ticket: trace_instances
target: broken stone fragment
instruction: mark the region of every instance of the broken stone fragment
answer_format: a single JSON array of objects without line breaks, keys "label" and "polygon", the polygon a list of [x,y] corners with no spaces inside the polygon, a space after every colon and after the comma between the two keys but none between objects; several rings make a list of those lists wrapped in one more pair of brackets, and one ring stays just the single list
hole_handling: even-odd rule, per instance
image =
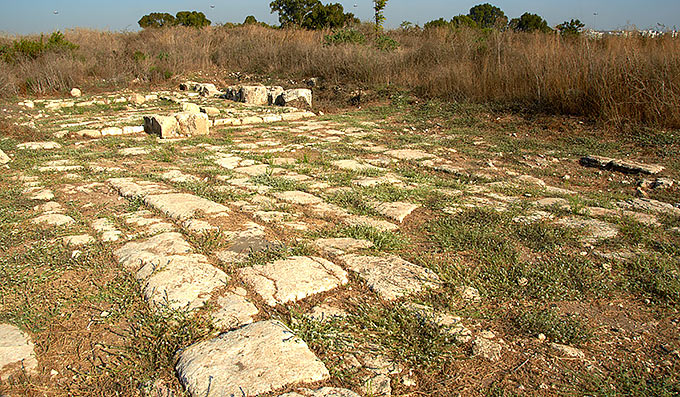
[{"label": "broken stone fragment", "polygon": [[238,93],[238,101],[245,103],[257,105],[268,105],[268,89],[264,86],[240,86]]},{"label": "broken stone fragment", "polygon": [[146,98],[142,95],[137,93],[135,93],[131,95],[130,96],[128,99],[129,102],[136,105],[140,105],[146,102]]},{"label": "broken stone fragment", "polygon": [[77,88],[73,88],[70,92],[70,95],[73,97],[80,97],[82,94],[81,90]]},{"label": "broken stone fragment", "polygon": [[189,136],[208,135],[209,131],[209,120],[207,114],[198,112],[192,113],[184,112],[175,114],[179,127],[179,133],[184,136]]},{"label": "broken stone fragment", "polygon": [[5,152],[0,149],[0,164],[4,164],[2,165],[9,163],[11,160],[11,158],[5,154]]},{"label": "broken stone fragment", "polygon": [[201,112],[201,108],[197,104],[191,103],[182,103],[182,111],[188,113],[199,113]]},{"label": "broken stone fragment", "polygon": [[500,344],[484,337],[476,337],[473,343],[473,356],[481,357],[493,362],[497,361],[501,359],[502,347]]},{"label": "broken stone fragment", "polygon": [[171,138],[179,136],[179,124],[176,118],[172,116],[166,116],[154,115],[152,116],[144,116],[144,129],[146,133],[158,136],[162,138]]},{"label": "broken stone fragment", "polygon": [[309,89],[292,89],[285,91],[276,98],[275,104],[281,106],[288,106],[303,109],[312,109],[312,91]]},{"label": "broken stone fragment", "polygon": [[645,164],[628,160],[617,159],[599,156],[589,155],[581,158],[580,161],[581,165],[588,167],[592,167],[633,174],[640,173],[653,175],[659,173],[665,169],[663,166],[654,164]]}]

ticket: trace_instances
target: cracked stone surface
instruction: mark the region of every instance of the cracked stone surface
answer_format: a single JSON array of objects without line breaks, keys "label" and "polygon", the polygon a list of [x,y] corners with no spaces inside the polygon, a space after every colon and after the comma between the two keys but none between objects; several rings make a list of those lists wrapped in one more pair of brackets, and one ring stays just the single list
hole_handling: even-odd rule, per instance
[{"label": "cracked stone surface", "polygon": [[135,272],[135,277],[142,282],[143,295],[155,307],[169,307],[175,309],[186,308],[190,310],[201,307],[208,300],[216,289],[228,285],[229,277],[222,271],[212,266],[204,255],[192,254],[190,245],[185,241],[180,233],[164,233],[139,242],[130,242],[117,250],[113,253],[122,265]]},{"label": "cracked stone surface", "polygon": [[293,204],[305,205],[310,204],[316,204],[324,202],[322,199],[318,197],[308,193],[299,191],[286,191],[277,193],[274,196],[279,199],[288,203]]},{"label": "cracked stone surface", "polygon": [[355,272],[366,281],[369,287],[384,299],[389,301],[397,299],[408,294],[421,291],[424,287],[436,287],[440,281],[437,275],[430,270],[406,261],[396,256],[379,257],[348,254],[340,257],[351,271]]},{"label": "cracked stone surface", "polygon": [[362,163],[356,160],[347,159],[345,160],[337,160],[332,162],[333,165],[338,168],[343,170],[356,171],[379,170],[386,170],[369,164]]},{"label": "cracked stone surface", "polygon": [[259,311],[256,306],[249,301],[246,297],[247,293],[243,288],[237,288],[232,291],[227,292],[218,298],[216,304],[218,308],[211,316],[214,325],[219,329],[233,329],[253,322],[253,316],[257,315]]},{"label": "cracked stone surface", "polygon": [[279,322],[270,320],[251,324],[237,330],[224,333],[215,338],[190,346],[181,353],[176,368],[180,380],[191,396],[209,397],[214,396],[252,396],[272,391],[292,384],[316,382],[328,379],[330,375],[326,367],[309,349],[305,343]]},{"label": "cracked stone surface", "polygon": [[46,214],[40,216],[33,219],[32,222],[36,224],[46,224],[52,226],[62,226],[76,223],[75,220],[69,216],[61,214]]},{"label": "cracked stone surface", "polygon": [[165,194],[146,196],[145,202],[149,205],[164,213],[171,218],[182,221],[192,218],[199,212],[206,215],[213,216],[225,216],[229,214],[230,209],[223,205],[201,197],[186,193],[169,193]]},{"label": "cracked stone surface", "polygon": [[128,198],[143,197],[147,195],[154,194],[170,193],[173,190],[165,185],[154,182],[141,180],[136,181],[132,178],[113,178],[108,180],[109,184],[123,196]]},{"label": "cracked stone surface", "polygon": [[582,237],[583,241],[591,243],[595,243],[606,239],[616,237],[618,234],[618,228],[613,224],[603,221],[593,219],[574,217],[568,217],[556,221],[556,224],[567,227],[584,229],[584,234]]},{"label": "cracked stone surface", "polygon": [[296,301],[312,295],[333,289],[348,282],[347,274],[342,268],[323,258],[294,256],[289,258],[276,261],[266,265],[260,265],[239,269],[238,273],[245,282],[270,306]]},{"label": "cracked stone surface", "polygon": [[8,324],[0,324],[0,381],[5,381],[12,373],[23,369],[29,374],[33,372],[37,369],[38,363],[34,350],[34,345],[29,336],[16,326]]},{"label": "cracked stone surface", "polygon": [[433,158],[436,156],[420,150],[406,149],[399,149],[395,150],[389,150],[384,153],[399,160],[417,160]]},{"label": "cracked stone surface", "polygon": [[27,142],[16,145],[18,149],[31,150],[42,150],[59,149],[62,147],[59,143],[50,141],[48,142]]},{"label": "cracked stone surface", "polygon": [[409,215],[416,209],[420,207],[418,204],[409,203],[405,202],[390,202],[386,203],[374,203],[374,209],[386,217],[396,221],[402,223],[405,218]]},{"label": "cracked stone surface", "polygon": [[363,249],[373,248],[374,244],[370,241],[351,238],[326,238],[324,239],[318,239],[314,241],[313,246],[326,255],[336,256]]},{"label": "cracked stone surface", "polygon": [[307,389],[302,389],[295,392],[286,393],[279,396],[280,397],[360,397],[358,394],[348,389],[337,388],[331,387],[326,387],[315,390]]}]

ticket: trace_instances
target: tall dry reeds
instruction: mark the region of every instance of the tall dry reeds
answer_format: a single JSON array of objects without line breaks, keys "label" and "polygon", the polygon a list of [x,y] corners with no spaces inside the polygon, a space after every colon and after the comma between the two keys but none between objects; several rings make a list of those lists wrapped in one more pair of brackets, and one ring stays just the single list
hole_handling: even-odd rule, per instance
[{"label": "tall dry reeds", "polygon": [[128,33],[118,33],[78,30],[66,32],[66,38],[80,47],[72,54],[46,54],[38,58],[0,63],[0,88],[5,95],[29,91],[40,93],[68,90],[73,84],[102,83],[122,86],[135,79],[152,82],[162,81],[173,75],[197,72],[241,72],[289,78],[322,77],[329,84],[351,83],[368,87],[388,86],[411,90],[424,97],[480,102],[491,102],[513,107],[584,116],[615,124],[630,123],[680,128],[680,38],[607,37],[603,39],[565,38],[551,34],[532,34],[470,30],[391,31],[387,33],[401,45],[396,51],[384,52],[370,44],[324,45],[324,37],[328,32],[268,29],[260,26],[243,26],[234,28],[214,27],[201,30],[181,27]]}]

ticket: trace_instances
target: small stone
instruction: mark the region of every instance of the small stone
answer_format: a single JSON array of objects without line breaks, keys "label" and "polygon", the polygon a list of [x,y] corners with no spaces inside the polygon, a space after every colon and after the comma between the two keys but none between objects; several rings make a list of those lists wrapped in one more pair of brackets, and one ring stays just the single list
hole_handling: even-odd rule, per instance
[{"label": "small stone", "polygon": [[468,286],[464,286],[466,287],[461,287],[460,290],[461,296],[464,300],[472,302],[480,302],[481,300],[481,296],[478,289]]},{"label": "small stone", "polygon": [[566,345],[554,343],[549,344],[554,350],[563,355],[568,357],[584,359],[585,358],[585,354],[582,350]]},{"label": "small stone", "polygon": [[82,234],[84,235],[65,236],[62,240],[65,245],[74,247],[84,245],[95,243],[95,239],[91,236],[87,234]]},{"label": "small stone", "polygon": [[392,391],[391,384],[391,380],[389,376],[380,374],[370,378],[366,380],[362,387],[362,392],[369,396],[379,397],[390,396]]},{"label": "small stone", "polygon": [[80,89],[76,88],[74,88],[70,91],[70,95],[73,97],[81,97],[82,93]]},{"label": "small stone", "polygon": [[36,224],[40,224],[42,223],[47,224],[53,226],[61,226],[75,223],[75,220],[69,216],[61,214],[46,214],[33,219],[32,222]]},{"label": "small stone", "polygon": [[0,164],[4,164],[3,165],[8,163],[12,160],[11,159],[9,156],[7,156],[5,152],[0,149]]},{"label": "small stone", "polygon": [[501,359],[502,346],[498,343],[486,338],[480,337],[476,337],[473,343],[473,355],[481,357],[493,362]]}]

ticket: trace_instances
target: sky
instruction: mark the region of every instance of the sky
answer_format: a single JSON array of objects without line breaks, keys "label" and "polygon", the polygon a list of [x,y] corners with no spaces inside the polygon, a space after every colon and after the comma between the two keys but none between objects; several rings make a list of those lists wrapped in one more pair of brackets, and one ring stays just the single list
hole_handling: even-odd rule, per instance
[{"label": "sky", "polygon": [[[241,22],[249,15],[254,15],[258,20],[270,23],[278,23],[277,15],[270,13],[269,0],[64,0],[0,0],[0,32],[8,34],[22,34],[48,32],[79,27],[118,31],[134,31],[139,29],[137,22],[140,17],[150,12],[168,12],[174,15],[177,11],[195,10],[204,12],[213,23]],[[599,30],[609,30],[634,25],[640,29],[655,28],[659,22],[669,28],[676,26],[680,29],[680,0],[573,0],[569,1],[543,0],[499,0],[490,2],[504,10],[509,18],[518,17],[526,11],[542,15],[552,27],[570,18],[578,18],[590,28],[594,27]],[[387,27],[398,27],[402,21],[409,21],[422,26],[425,22],[442,17],[449,20],[453,15],[466,14],[471,7],[487,0],[469,1],[443,0],[389,0],[385,12]],[[364,21],[372,18],[372,0],[354,0],[350,1],[339,1],[344,6],[346,11],[352,12]],[[325,3],[338,1],[334,0],[321,0]]]}]

